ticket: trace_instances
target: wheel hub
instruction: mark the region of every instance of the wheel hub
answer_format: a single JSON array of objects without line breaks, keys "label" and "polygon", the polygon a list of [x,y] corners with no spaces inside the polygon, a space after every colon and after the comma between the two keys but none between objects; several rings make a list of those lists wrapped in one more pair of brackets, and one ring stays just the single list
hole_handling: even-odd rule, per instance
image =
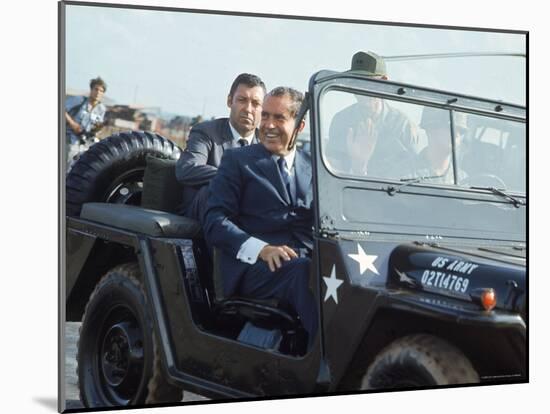
[{"label": "wheel hub", "polygon": [[106,383],[120,395],[130,395],[135,389],[139,382],[144,363],[143,358],[143,342],[139,330],[132,326],[131,322],[121,322],[114,325],[106,332],[101,349],[101,360],[100,364],[103,377]]},{"label": "wheel hub", "polygon": [[138,169],[130,171],[118,178],[118,179],[106,192],[104,197],[105,201],[109,203],[139,205],[141,200],[141,196],[143,189],[143,170]]}]

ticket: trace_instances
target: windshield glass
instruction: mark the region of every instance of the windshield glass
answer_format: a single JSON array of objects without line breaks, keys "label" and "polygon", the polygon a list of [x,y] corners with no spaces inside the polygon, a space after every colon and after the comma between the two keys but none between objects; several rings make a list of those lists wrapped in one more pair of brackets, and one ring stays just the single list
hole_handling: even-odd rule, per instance
[{"label": "windshield glass", "polygon": [[468,187],[491,187],[514,192],[525,193],[526,181],[526,143],[524,123],[471,114],[428,106],[398,101],[333,89],[326,92],[321,99],[321,145],[324,162],[334,174],[356,178],[380,178],[401,181],[417,180],[426,184]]}]

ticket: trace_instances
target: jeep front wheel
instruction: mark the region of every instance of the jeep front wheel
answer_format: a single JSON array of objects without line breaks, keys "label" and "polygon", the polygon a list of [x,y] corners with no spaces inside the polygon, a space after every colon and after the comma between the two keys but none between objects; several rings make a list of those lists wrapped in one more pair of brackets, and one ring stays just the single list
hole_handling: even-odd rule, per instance
[{"label": "jeep front wheel", "polygon": [[166,382],[161,367],[158,340],[154,335],[152,321],[146,297],[139,281],[139,269],[136,262],[115,267],[100,280],[87,303],[80,330],[77,357],[77,371],[81,400],[86,407],[100,407],[141,405],[147,403],[179,402],[182,398],[182,390]]},{"label": "jeep front wheel", "polygon": [[362,380],[361,389],[411,388],[442,385],[475,383],[479,382],[479,376],[466,356],[458,349],[449,343],[435,336],[420,334],[409,336],[396,340],[380,352],[368,369]]}]

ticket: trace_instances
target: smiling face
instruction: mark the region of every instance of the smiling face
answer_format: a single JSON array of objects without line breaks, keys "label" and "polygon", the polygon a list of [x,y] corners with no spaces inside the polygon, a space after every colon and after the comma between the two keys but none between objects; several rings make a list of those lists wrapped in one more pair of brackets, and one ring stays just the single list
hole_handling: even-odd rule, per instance
[{"label": "smiling face", "polygon": [[[291,114],[292,101],[289,95],[277,96],[267,95],[264,101],[261,114],[260,133],[260,142],[273,154],[284,156],[290,152],[288,145],[291,140],[295,126],[295,117]],[[303,121],[297,131],[300,132],[304,126]]]},{"label": "smiling face", "polygon": [[264,91],[260,86],[250,87],[244,84],[239,84],[232,95],[228,95],[227,104],[230,109],[230,120],[231,124],[239,133],[243,137],[248,136],[253,133],[259,124],[262,106],[262,102],[264,97]]}]

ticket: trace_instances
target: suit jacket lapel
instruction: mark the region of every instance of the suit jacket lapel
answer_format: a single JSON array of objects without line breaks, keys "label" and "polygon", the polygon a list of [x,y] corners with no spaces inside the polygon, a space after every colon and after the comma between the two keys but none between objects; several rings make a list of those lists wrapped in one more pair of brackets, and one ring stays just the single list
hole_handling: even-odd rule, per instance
[{"label": "suit jacket lapel", "polygon": [[312,175],[311,165],[305,158],[305,157],[301,151],[297,151],[295,159],[295,166],[296,188],[296,195],[297,200],[306,200],[308,196],[311,191],[311,187]]},{"label": "suit jacket lapel", "polygon": [[275,188],[285,203],[290,204],[290,200],[276,164],[273,160],[269,151],[268,152],[262,144],[257,145],[259,158],[256,164],[261,171],[269,180]]},{"label": "suit jacket lapel", "polygon": [[233,147],[233,136],[230,127],[229,123],[229,119],[227,119],[223,126],[222,137],[223,137],[223,141],[222,145],[224,149],[225,150]]}]

